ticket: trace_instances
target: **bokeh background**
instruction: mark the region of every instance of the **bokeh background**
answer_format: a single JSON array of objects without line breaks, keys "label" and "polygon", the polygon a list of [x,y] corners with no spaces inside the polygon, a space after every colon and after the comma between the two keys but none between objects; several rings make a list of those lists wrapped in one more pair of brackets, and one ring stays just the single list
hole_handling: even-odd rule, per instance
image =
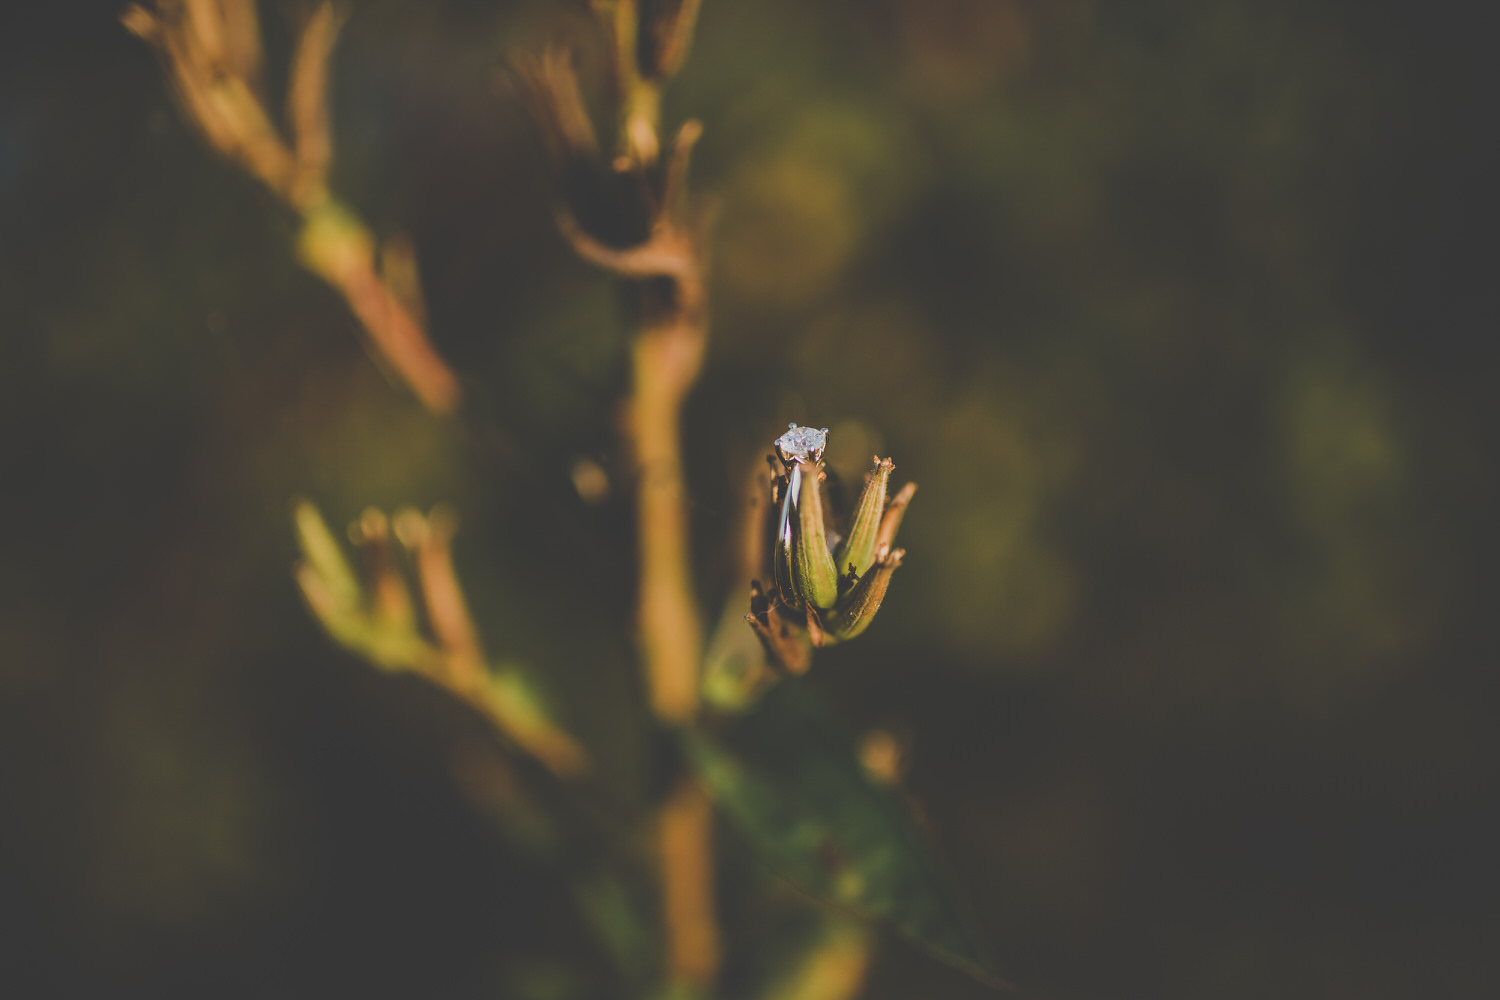
[{"label": "bokeh background", "polygon": [[[855,733],[883,727],[906,747],[907,786],[1023,995],[1074,998],[1487,996],[1500,988],[1500,690],[1495,633],[1497,361],[1495,64],[1481,9],[1470,5],[1226,0],[705,0],[693,57],[669,95],[668,117],[704,120],[695,187],[718,200],[712,353],[685,427],[705,606],[723,601],[734,481],[788,420],[832,427],[831,462],[851,474],[877,450],[922,486],[902,531],[908,559],[867,636],[821,656],[809,679]],[[463,515],[457,558],[490,649],[526,664],[620,789],[639,785],[649,751],[630,646],[631,522],[614,431],[626,332],[610,280],[575,261],[552,229],[540,144],[502,70],[508,57],[582,25],[554,3],[359,0],[334,56],[335,189],[383,234],[407,233],[417,248],[435,342],[465,378],[473,405],[460,422],[432,417],[382,375],[340,299],[293,261],[294,219],[252,181],[213,157],[177,115],[153,54],[117,24],[117,2],[7,4],[0,18],[0,954],[4,995],[573,997],[579,945],[554,888],[507,852],[452,779],[444,748],[483,729],[434,691],[377,674],[328,643],[297,601],[288,500],[305,494],[341,523],[366,506],[451,501]],[[866,997],[981,997],[982,988],[892,936],[883,941]],[[273,82],[284,77],[293,2],[263,6]],[[588,503],[573,486],[580,460],[602,468],[613,488]]]}]

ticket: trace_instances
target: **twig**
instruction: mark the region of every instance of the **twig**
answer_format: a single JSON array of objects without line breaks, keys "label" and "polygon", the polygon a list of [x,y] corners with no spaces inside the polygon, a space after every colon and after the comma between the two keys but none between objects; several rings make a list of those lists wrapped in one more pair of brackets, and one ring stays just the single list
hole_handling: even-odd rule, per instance
[{"label": "twig", "polygon": [[[601,163],[595,132],[587,117],[571,62],[555,47],[539,59],[519,58],[516,65],[566,196],[570,179],[607,177],[609,171],[632,174],[641,201],[626,211],[643,209],[649,220],[646,240],[634,246],[615,246],[579,223],[577,202],[556,211],[557,229],[580,257],[631,284],[641,321],[631,349],[632,383],[621,434],[635,465],[638,530],[638,639],[653,715],[666,726],[691,725],[699,710],[704,627],[691,580],[688,515],[680,431],[682,405],[701,368],[707,337],[707,300],[702,229],[689,210],[685,189],[690,156],[702,127],[692,121],[681,127],[663,164],[658,130],[661,88],[685,55],[698,5],[695,1],[654,9],[652,23],[643,26],[637,0],[615,0],[595,6],[609,32],[618,103],[616,151],[608,164]],[[712,985],[720,957],[713,897],[712,804],[693,778],[683,774],[661,807],[657,824],[669,976],[675,985],[702,989]]]},{"label": "twig", "polygon": [[158,49],[185,115],[214,149],[261,181],[304,220],[300,249],[303,263],[340,292],[365,329],[373,346],[397,377],[406,382],[428,408],[444,414],[456,408],[460,396],[459,381],[431,345],[426,331],[382,281],[374,265],[374,241],[364,225],[330,196],[326,184],[332,153],[326,94],[329,64],[341,19],[329,2],[321,5],[302,28],[293,59],[287,97],[287,116],[294,141],[289,144],[270,119],[259,83],[261,56],[254,0],[157,0],[153,10],[134,4],[121,15],[126,27]]}]

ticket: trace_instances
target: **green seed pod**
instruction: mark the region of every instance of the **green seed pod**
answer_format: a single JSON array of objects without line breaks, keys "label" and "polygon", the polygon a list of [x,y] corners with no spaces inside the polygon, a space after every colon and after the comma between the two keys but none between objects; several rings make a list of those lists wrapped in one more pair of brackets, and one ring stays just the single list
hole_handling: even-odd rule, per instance
[{"label": "green seed pod", "polygon": [[820,609],[832,607],[838,598],[838,572],[827,543],[821,495],[822,472],[816,468],[806,472],[804,466],[798,465],[792,471],[792,485],[789,491],[792,502],[797,511],[797,525],[793,535],[792,577],[796,590],[810,606]]},{"label": "green seed pod", "polygon": [[837,601],[838,575],[827,541],[821,497],[822,465],[827,430],[794,425],[775,442],[778,456],[787,470],[780,499],[781,509],[773,571],[783,600],[795,607],[829,608]]},{"label": "green seed pod", "polygon": [[877,554],[873,564],[858,580],[836,609],[827,618],[825,644],[830,641],[844,641],[854,638],[864,631],[880,608],[893,572],[901,563],[905,550],[898,549]]},{"label": "green seed pod", "polygon": [[854,638],[867,628],[880,607],[895,569],[901,564],[905,551],[893,548],[895,534],[917,486],[909,482],[894,497],[886,498],[893,461],[877,457],[854,511],[848,535],[837,547],[837,559],[829,552],[822,501],[822,456],[826,446],[826,431],[794,425],[775,442],[776,454],[786,471],[773,486],[772,500],[780,509],[771,562],[777,600],[769,600],[757,588],[748,620],[774,663],[795,674],[807,669],[810,650]]},{"label": "green seed pod", "polygon": [[894,466],[890,459],[883,460],[876,456],[874,469],[867,476],[864,488],[859,499],[848,535],[840,545],[835,556],[835,565],[840,577],[838,587],[846,594],[866,573],[874,559],[877,539],[886,502],[886,494],[889,478]]}]

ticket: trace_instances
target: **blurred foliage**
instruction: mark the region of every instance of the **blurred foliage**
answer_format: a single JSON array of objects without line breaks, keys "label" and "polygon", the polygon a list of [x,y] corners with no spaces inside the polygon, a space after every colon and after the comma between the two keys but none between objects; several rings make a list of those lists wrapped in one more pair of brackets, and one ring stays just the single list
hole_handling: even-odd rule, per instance
[{"label": "blurred foliage", "polygon": [[934,953],[985,981],[1000,982],[988,944],[959,900],[949,878],[936,869],[906,819],[904,806],[867,777],[850,744],[814,705],[783,684],[725,737],[696,733],[688,737],[688,753],[729,820],[765,862],[803,892],[861,916],[883,918]]},{"label": "blurred foliage", "polygon": [[[1022,994],[1082,997],[1486,995],[1494,990],[1498,740],[1493,618],[1495,362],[1493,65],[1477,12],[1459,4],[901,0],[706,4],[666,117],[704,120],[694,184],[719,200],[710,358],[685,426],[705,606],[728,590],[726,544],[743,469],[789,421],[830,427],[830,463],[853,485],[876,450],[923,487],[901,536],[910,553],[876,624],[800,681],[853,733],[892,730],[906,749],[902,794],[958,878]],[[540,148],[503,69],[509,54],[579,30],[553,2],[351,2],[332,77],[333,186],[382,239],[405,233],[416,250],[433,342],[463,379],[470,420],[425,414],[366,355],[344,302],[295,262],[296,221],[270,194],[215,160],[178,117],[151,54],[118,25],[118,2],[6,5],[0,25],[0,501],[8,530],[0,544],[1,983],[8,994],[600,996],[634,974],[628,900],[646,891],[585,869],[570,883],[534,854],[536,811],[474,794],[509,766],[478,718],[413,677],[380,677],[329,645],[297,600],[288,501],[306,494],[338,525],[365,509],[451,503],[465,518],[455,557],[478,628],[586,744],[600,784],[626,814],[648,799],[657,755],[630,653],[632,522],[613,426],[625,376],[625,329],[609,279],[578,264],[554,231]],[[859,981],[868,997],[989,995],[883,931],[870,969],[856,971],[859,935],[745,859],[745,833],[725,829],[722,891],[728,995],[826,996],[797,983]],[[278,4],[264,6],[269,80],[282,79],[293,36]],[[614,928],[614,950],[585,948],[589,926]],[[782,948],[779,975],[747,960]]]}]

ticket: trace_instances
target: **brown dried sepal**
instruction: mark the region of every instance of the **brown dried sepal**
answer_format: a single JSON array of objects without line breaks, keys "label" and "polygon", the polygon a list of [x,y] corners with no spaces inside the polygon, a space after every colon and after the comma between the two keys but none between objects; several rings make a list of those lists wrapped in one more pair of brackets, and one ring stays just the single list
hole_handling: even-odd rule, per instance
[{"label": "brown dried sepal", "polygon": [[788,615],[786,606],[769,598],[756,580],[751,586],[751,609],[746,619],[761,641],[772,663],[791,674],[803,674],[810,668],[812,643],[808,629]]}]

